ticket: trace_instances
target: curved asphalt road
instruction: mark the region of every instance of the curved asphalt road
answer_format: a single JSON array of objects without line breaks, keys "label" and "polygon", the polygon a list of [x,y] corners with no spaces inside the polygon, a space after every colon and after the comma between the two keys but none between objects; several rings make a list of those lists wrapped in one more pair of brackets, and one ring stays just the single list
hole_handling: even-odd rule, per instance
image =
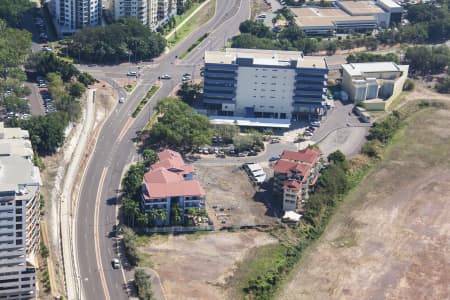
[{"label": "curved asphalt road", "polygon": [[[117,219],[117,205],[116,201],[117,191],[123,168],[137,157],[136,150],[133,141],[137,131],[141,130],[148,120],[158,99],[169,94],[176,84],[180,82],[182,74],[186,72],[191,73],[195,70],[198,77],[198,71],[203,61],[203,54],[205,50],[221,50],[228,38],[238,33],[238,25],[250,16],[249,0],[218,0],[214,18],[181,43],[169,53],[156,62],[154,66],[141,70],[141,83],[128,98],[126,103],[117,106],[101,130],[97,144],[83,179],[79,200],[75,228],[76,250],[75,257],[79,270],[82,293],[85,299],[107,300],[114,299],[127,299],[128,297],[123,287],[125,274],[118,270],[112,270],[111,259],[117,257],[114,242],[108,235]],[[156,95],[134,121],[130,117],[131,113],[155,81],[159,75],[165,73],[170,74],[173,79],[165,81]],[[180,65],[176,61],[175,56],[179,56],[195,41],[206,32],[211,33]],[[102,80],[110,76],[97,69],[91,73]]]}]

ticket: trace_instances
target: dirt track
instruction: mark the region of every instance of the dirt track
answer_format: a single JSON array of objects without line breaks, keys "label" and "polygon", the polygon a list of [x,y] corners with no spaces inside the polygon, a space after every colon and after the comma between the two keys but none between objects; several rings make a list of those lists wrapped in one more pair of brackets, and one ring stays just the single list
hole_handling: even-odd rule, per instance
[{"label": "dirt track", "polygon": [[360,186],[338,210],[323,236],[316,245],[310,248],[293,274],[293,278],[283,289],[279,299],[450,299],[450,156],[450,131],[450,110],[432,111],[428,110],[419,113],[410,120],[402,138],[393,146],[389,148],[385,158],[378,168],[362,182]]}]

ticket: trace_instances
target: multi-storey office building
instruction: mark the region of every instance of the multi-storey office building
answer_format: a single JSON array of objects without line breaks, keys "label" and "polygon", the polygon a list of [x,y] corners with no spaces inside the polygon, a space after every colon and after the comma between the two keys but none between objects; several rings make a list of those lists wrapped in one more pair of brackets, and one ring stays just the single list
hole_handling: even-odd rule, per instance
[{"label": "multi-storey office building", "polygon": [[204,94],[203,101],[212,113],[222,116],[233,116],[249,118],[282,119],[287,119],[307,117],[320,117],[326,113],[326,85],[328,70],[325,59],[321,57],[304,56],[301,52],[291,51],[260,50],[248,49],[238,49],[228,48],[226,52],[212,51],[206,51],[205,56],[204,85]]},{"label": "multi-storey office building", "polygon": [[77,30],[86,27],[99,25],[101,24],[102,8],[102,0],[47,0],[49,7],[49,9],[55,20],[56,26],[59,34],[63,35],[66,34],[72,34]]},{"label": "multi-storey office building", "polygon": [[27,139],[27,132],[18,128],[3,128],[3,123],[0,123],[0,299],[36,299],[36,269],[37,265],[36,256],[39,249],[39,220],[40,188],[41,182],[39,170],[31,161],[32,154],[31,145]]}]

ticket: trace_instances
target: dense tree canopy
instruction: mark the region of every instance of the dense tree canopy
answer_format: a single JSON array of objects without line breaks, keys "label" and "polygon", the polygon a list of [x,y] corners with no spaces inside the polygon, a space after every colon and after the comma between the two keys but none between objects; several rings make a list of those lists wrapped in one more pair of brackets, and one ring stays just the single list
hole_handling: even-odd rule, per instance
[{"label": "dense tree canopy", "polygon": [[411,47],[407,48],[405,56],[405,62],[410,65],[410,71],[419,74],[423,75],[428,74],[435,74],[443,72],[449,64],[450,60],[450,51],[448,47],[444,45],[432,47],[427,46],[423,46]]},{"label": "dense tree canopy", "polygon": [[[31,43],[31,34],[27,31],[9,28],[4,21],[0,19],[0,77],[4,80],[8,77],[20,77],[23,73],[19,67],[23,63],[26,56],[30,51]],[[2,4],[0,0],[0,8]]]},{"label": "dense tree canopy", "polygon": [[204,145],[210,143],[213,133],[208,119],[206,116],[197,114],[192,108],[183,102],[175,98],[166,97],[160,100],[156,107],[157,112],[161,114],[161,116],[153,127],[151,133],[150,140],[153,144],[170,147],[179,148],[185,150],[189,150],[195,147]]},{"label": "dense tree canopy", "polygon": [[35,5],[32,1],[28,0],[0,0],[0,19],[6,20],[9,25],[15,27],[19,25],[22,19],[24,14],[29,10],[35,7]]},{"label": "dense tree canopy", "polygon": [[392,61],[398,63],[399,63],[399,59],[397,55],[393,53],[389,53],[385,55],[379,54],[375,54],[364,52],[359,52],[361,53],[356,53],[350,54],[347,58],[347,62],[350,63],[356,63],[373,62],[388,61]]},{"label": "dense tree canopy", "polygon": [[59,73],[62,78],[62,80],[66,82],[70,80],[72,77],[80,75],[79,69],[78,71],[73,64],[64,61],[51,52],[40,51],[42,52],[33,53],[29,56],[27,62],[25,66],[27,70],[36,72],[38,76],[39,75],[44,76],[48,73],[56,72]]},{"label": "dense tree canopy", "polygon": [[166,44],[165,39],[158,34],[153,32],[147,27],[134,18],[123,18],[112,24],[107,26],[86,28],[79,31],[72,37],[72,41],[68,45],[68,49],[69,55],[75,59],[79,59],[83,62],[110,63],[117,63],[132,60],[140,60],[149,59],[158,56],[164,51]]}]

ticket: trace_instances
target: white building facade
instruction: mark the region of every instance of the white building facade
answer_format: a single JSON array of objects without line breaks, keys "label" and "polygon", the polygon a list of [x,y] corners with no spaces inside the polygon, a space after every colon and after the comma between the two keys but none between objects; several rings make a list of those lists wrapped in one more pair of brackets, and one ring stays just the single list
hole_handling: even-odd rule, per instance
[{"label": "white building facade", "polygon": [[3,123],[0,123],[0,243],[0,299],[36,299],[36,275],[37,261],[36,256],[39,249],[40,238],[39,221],[40,190],[41,182],[39,170],[32,162],[30,157],[31,145],[27,139],[28,133],[18,128],[3,128]]},{"label": "white building facade", "polygon": [[71,34],[78,30],[86,27],[100,25],[102,21],[102,0],[47,0],[49,10],[53,17],[59,34],[62,35]]},{"label": "white building facade", "polygon": [[134,17],[138,19],[142,24],[147,25],[149,19],[148,15],[149,11],[147,3],[152,1],[145,0],[115,0],[114,5],[114,16],[116,20],[123,17]]},{"label": "white building facade", "polygon": [[324,57],[306,57],[300,52],[245,49],[229,49],[224,52],[213,51],[205,53],[204,96],[203,101],[210,111],[220,116],[231,116],[251,118],[287,119],[298,118],[305,116],[321,116],[326,113],[326,84],[328,69]]}]

